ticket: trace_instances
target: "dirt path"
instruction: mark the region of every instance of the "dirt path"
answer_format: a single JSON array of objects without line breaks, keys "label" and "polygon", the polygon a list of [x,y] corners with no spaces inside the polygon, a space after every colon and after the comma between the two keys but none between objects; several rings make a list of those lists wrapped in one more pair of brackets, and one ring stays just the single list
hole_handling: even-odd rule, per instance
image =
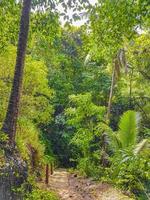
[{"label": "dirt path", "polygon": [[57,192],[62,200],[127,200],[132,199],[124,195],[119,191],[113,188],[109,185],[107,184],[103,184],[99,183],[97,184],[89,179],[82,178],[77,176],[78,175],[70,175],[67,171],[63,169],[58,169],[60,170],[55,171],[53,175],[51,176],[50,177],[49,184],[48,188],[53,190]]},{"label": "dirt path", "polygon": [[53,175],[51,177],[50,175],[49,185],[50,189],[55,190],[60,196],[62,200],[92,200],[94,199],[90,198],[87,194],[85,199],[78,191],[76,191],[74,183],[70,183],[70,179],[69,175],[67,171],[63,169],[58,169],[60,170],[55,171]]}]

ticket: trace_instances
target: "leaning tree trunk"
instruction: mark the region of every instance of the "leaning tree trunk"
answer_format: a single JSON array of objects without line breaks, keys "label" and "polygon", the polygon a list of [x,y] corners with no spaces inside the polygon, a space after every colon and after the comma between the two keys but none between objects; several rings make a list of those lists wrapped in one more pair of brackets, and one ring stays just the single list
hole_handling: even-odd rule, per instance
[{"label": "leaning tree trunk", "polygon": [[27,167],[26,163],[22,160],[15,146],[15,137],[19,108],[21,91],[22,87],[23,74],[24,68],[24,63],[26,50],[27,42],[29,27],[29,23],[31,3],[31,0],[24,0],[23,3],[22,13],[20,23],[20,30],[18,44],[16,62],[14,77],[12,88],[5,120],[4,121],[2,128],[2,132],[8,135],[9,141],[5,143],[1,144],[1,146],[4,150],[4,154],[0,159],[3,159],[3,165],[0,166],[0,200],[22,200],[23,198],[22,194],[17,194],[16,189],[20,187],[26,181],[27,177]]},{"label": "leaning tree trunk", "polygon": [[115,84],[115,65],[113,68],[112,77],[110,91],[109,95],[108,106],[107,110],[106,119],[109,120],[110,118],[111,109],[112,103],[113,92]]},{"label": "leaning tree trunk", "polygon": [[[115,59],[112,71],[111,85],[110,88],[109,97],[107,111],[106,116],[106,120],[109,124],[110,118],[112,104],[112,100],[114,91],[115,82],[116,74],[116,69],[120,66],[116,65],[116,61]],[[100,161],[101,159],[101,165],[102,163],[103,167],[108,167],[110,163],[109,162],[108,155],[106,149],[106,148],[108,144],[107,139],[108,141],[107,137],[107,133],[103,132],[105,133],[102,133],[102,153],[101,157]]]},{"label": "leaning tree trunk", "polygon": [[31,7],[31,0],[24,0],[23,2],[22,17],[21,15],[20,26],[20,30],[18,44],[17,53],[15,70],[13,83],[11,91],[11,95],[10,95],[8,107],[6,115],[2,128],[2,132],[8,134],[10,144],[14,144],[15,138],[17,121],[19,109],[20,99],[21,92],[22,86],[23,74],[24,68],[24,64],[26,49],[28,36],[29,28],[30,9]]}]

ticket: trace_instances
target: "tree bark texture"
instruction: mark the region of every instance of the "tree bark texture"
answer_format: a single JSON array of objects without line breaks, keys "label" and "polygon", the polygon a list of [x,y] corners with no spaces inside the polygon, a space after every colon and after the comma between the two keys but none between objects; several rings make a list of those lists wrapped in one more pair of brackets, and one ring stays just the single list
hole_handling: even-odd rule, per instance
[{"label": "tree bark texture", "polygon": [[31,5],[31,0],[24,0],[23,3],[22,13],[20,23],[20,29],[18,42],[17,53],[16,61],[15,70],[14,76],[13,83],[9,100],[8,107],[5,119],[2,127],[2,131],[7,134],[8,134],[10,144],[13,144],[15,140],[15,136],[16,132],[17,121],[19,110],[20,98],[22,86],[23,74],[24,68],[24,64],[26,49],[28,36],[29,28],[30,13]]},{"label": "tree bark texture", "polygon": [[22,186],[23,183],[26,182],[27,178],[27,166],[25,162],[21,159],[20,155],[15,147],[15,138],[17,122],[19,110],[20,98],[22,86],[23,75],[24,67],[24,63],[26,50],[28,35],[31,4],[31,0],[24,0],[23,5],[20,23],[20,29],[18,43],[16,61],[14,77],[10,96],[6,115],[1,131],[7,134],[9,139],[9,143],[3,144],[2,147],[4,150],[4,158],[5,162],[3,167],[0,167],[0,200],[21,200],[23,199],[23,195],[19,193],[15,190]]}]

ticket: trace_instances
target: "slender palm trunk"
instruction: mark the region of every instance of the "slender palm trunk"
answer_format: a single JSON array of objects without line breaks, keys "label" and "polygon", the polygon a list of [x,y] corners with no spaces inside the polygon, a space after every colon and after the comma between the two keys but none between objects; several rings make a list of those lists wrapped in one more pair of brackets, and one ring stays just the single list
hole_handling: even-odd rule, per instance
[{"label": "slender palm trunk", "polygon": [[130,70],[132,70],[129,76],[130,76],[130,80],[129,91],[129,108],[132,109],[132,83],[133,73],[133,69]]},{"label": "slender palm trunk", "polygon": [[24,64],[26,49],[28,36],[29,28],[30,13],[31,5],[31,0],[24,0],[23,3],[22,13],[20,23],[20,29],[18,42],[17,53],[16,61],[15,70],[14,76],[13,83],[10,96],[9,101],[8,107],[5,119],[2,127],[2,131],[7,134],[8,134],[10,144],[14,144],[15,138],[17,121],[19,110],[20,99],[22,86],[23,74],[24,68]]},{"label": "slender palm trunk", "polygon": [[111,111],[112,101],[113,94],[115,83],[115,65],[113,68],[112,77],[110,90],[109,97],[108,106],[107,110],[106,119],[109,120]]}]

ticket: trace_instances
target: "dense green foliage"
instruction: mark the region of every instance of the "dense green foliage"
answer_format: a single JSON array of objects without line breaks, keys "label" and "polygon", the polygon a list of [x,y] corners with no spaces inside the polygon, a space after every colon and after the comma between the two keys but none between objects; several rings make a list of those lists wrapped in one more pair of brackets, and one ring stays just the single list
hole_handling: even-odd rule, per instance
[{"label": "dense green foliage", "polygon": [[[90,176],[97,180],[109,182],[116,186],[132,193],[139,199],[148,199],[150,180],[150,156],[149,152],[150,132],[150,60],[149,9],[148,1],[144,0],[133,1],[129,0],[106,0],[101,1],[89,8],[88,13],[89,19],[88,26],[75,27],[67,23],[63,28],[59,20],[59,13],[47,10],[41,11],[35,11],[31,13],[30,31],[29,35],[21,100],[20,112],[17,129],[16,142],[22,156],[28,163],[29,171],[36,176],[43,175],[44,164],[56,161],[57,165],[63,167],[75,167],[83,176]],[[10,0],[0,2],[0,125],[2,125],[5,116],[13,78],[19,22],[20,4]],[[40,190],[34,190],[27,199],[47,199],[58,200],[53,194]],[[113,74],[113,69],[115,69],[113,92],[111,100],[110,117],[106,118],[108,104]],[[36,172],[41,171],[40,175]],[[3,135],[0,136],[2,141]]]}]

